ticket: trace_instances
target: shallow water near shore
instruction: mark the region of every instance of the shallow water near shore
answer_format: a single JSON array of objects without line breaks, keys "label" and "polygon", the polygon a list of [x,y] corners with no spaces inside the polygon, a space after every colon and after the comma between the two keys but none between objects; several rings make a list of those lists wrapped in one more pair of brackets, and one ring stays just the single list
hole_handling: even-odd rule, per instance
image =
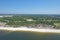
[{"label": "shallow water near shore", "polygon": [[34,32],[30,32],[18,31],[13,31],[15,32],[9,31],[0,31],[0,40],[60,40],[60,34],[52,33],[44,33]]}]

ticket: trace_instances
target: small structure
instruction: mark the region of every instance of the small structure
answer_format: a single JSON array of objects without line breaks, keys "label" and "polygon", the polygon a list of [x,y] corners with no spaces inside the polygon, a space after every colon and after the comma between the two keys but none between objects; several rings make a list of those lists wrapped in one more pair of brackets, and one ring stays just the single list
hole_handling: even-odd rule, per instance
[{"label": "small structure", "polygon": [[28,21],[33,21],[33,19],[25,19]]}]

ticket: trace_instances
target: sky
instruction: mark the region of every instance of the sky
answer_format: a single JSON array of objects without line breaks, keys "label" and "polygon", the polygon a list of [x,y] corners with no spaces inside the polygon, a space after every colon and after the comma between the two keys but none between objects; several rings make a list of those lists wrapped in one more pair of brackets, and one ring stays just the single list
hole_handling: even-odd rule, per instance
[{"label": "sky", "polygon": [[0,0],[0,14],[60,14],[60,0]]}]

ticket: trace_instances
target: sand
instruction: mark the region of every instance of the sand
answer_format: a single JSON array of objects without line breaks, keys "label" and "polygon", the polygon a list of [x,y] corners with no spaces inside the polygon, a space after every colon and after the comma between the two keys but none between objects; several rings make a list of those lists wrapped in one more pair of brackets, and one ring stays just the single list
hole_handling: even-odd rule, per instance
[{"label": "sand", "polygon": [[28,31],[39,32],[45,32],[56,33],[60,33],[60,29],[41,29],[33,28],[21,27],[15,27],[17,28],[13,27],[0,27],[0,30],[5,30],[16,31]]}]

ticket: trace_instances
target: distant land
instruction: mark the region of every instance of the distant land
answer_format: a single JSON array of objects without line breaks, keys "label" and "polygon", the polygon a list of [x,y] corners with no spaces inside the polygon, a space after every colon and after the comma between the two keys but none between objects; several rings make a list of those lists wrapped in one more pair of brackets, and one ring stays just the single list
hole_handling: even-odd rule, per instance
[{"label": "distant land", "polygon": [[0,13],[0,15],[60,15],[60,14],[19,14],[17,13],[18,14],[11,13],[13,14],[6,14]]},{"label": "distant land", "polygon": [[53,32],[60,33],[60,15],[52,14],[0,14],[0,29],[3,30],[20,30],[25,31],[23,30],[30,31],[43,32]]}]

